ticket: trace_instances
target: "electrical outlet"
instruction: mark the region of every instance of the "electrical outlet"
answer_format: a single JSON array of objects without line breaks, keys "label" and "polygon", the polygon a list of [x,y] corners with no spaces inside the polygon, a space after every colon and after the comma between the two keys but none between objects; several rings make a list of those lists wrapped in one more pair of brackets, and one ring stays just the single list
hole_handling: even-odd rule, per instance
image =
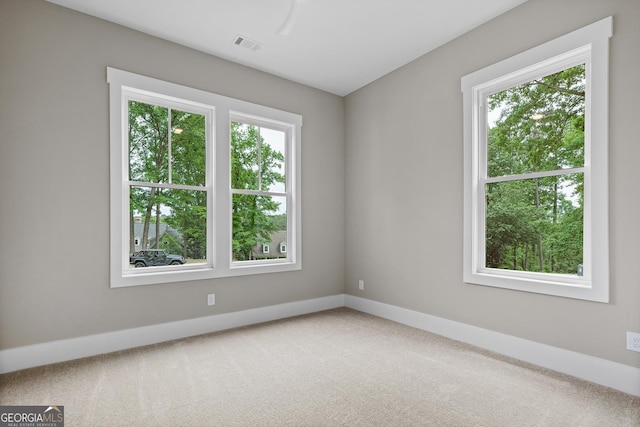
[{"label": "electrical outlet", "polygon": [[358,283],[359,290],[364,290],[364,280],[359,280],[359,285]]},{"label": "electrical outlet", "polygon": [[640,352],[640,333],[627,332],[627,349],[633,351]]},{"label": "electrical outlet", "polygon": [[215,294],[208,294],[208,305],[210,306],[215,305]]}]

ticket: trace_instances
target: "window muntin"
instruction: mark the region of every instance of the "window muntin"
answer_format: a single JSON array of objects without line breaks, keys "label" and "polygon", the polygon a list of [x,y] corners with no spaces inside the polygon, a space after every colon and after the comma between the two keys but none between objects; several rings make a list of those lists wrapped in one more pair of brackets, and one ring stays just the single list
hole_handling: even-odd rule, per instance
[{"label": "window muntin", "polygon": [[[302,116],[295,114],[107,67],[110,103],[111,233],[111,287],[132,286],[264,273],[293,271],[301,269],[301,138]],[[233,221],[231,171],[231,136],[228,123],[239,118],[244,123],[259,127],[268,140],[270,131],[280,135],[280,142],[272,143],[280,158],[266,166],[257,161],[255,169],[260,171],[257,187],[235,190],[238,195],[261,197],[262,214],[269,216],[278,227],[274,239],[289,241],[291,246],[286,257],[274,253],[267,259],[234,263],[232,245]],[[158,117],[167,117],[156,121],[155,136],[142,138],[129,146],[130,106],[134,125],[143,122],[146,115],[134,113],[139,108],[154,109]],[[141,251],[146,227],[145,247],[149,253],[162,251],[169,265],[135,268],[136,260],[140,266],[144,260],[131,257],[132,251]],[[269,184],[270,176],[285,175],[285,181]],[[265,202],[267,198],[275,199],[275,211]],[[189,255],[186,260],[178,253],[178,247]],[[260,254],[260,245],[256,243],[256,252]]]},{"label": "window muntin", "polygon": [[[607,171],[608,39],[612,34],[612,18],[607,18],[523,53],[463,77],[465,154],[464,282],[604,302],[608,302],[608,244]],[[563,81],[567,84],[558,86],[541,99],[523,98],[508,105],[515,93],[545,85],[552,88]],[[536,239],[546,241],[548,255],[533,265],[526,252],[529,246],[531,256]],[[515,241],[529,241],[518,249]],[[572,233],[572,239],[559,238]]]}]

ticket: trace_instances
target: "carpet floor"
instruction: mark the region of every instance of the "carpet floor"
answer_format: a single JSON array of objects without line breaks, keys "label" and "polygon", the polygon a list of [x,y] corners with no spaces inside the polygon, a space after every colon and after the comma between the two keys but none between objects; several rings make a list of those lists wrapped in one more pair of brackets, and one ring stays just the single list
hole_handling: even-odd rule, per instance
[{"label": "carpet floor", "polygon": [[596,426],[640,426],[640,398],[511,359],[426,332],[345,308],[332,310],[93,357],[9,373],[0,376],[0,405],[64,405],[66,426]]}]

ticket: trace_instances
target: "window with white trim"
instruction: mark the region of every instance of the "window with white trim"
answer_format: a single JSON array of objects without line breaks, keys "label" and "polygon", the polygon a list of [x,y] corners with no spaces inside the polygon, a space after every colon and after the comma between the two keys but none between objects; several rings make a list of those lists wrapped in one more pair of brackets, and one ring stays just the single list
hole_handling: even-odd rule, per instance
[{"label": "window with white trim", "polygon": [[612,18],[609,17],[513,57],[463,77],[465,166],[464,223],[464,282],[602,302],[609,301],[608,235],[608,40],[612,34]]},{"label": "window with white trim", "polygon": [[[297,270],[301,269],[300,196],[300,139],[302,118],[298,115],[115,69],[107,68],[107,79],[110,89],[111,177],[111,286],[116,287]],[[257,243],[266,241],[277,230],[293,243],[293,249],[286,258],[253,260],[251,254]],[[148,258],[147,253],[161,254],[161,257]]]},{"label": "window with white trim", "polygon": [[[233,260],[238,265],[256,262],[253,251],[257,242],[262,242],[262,254],[269,254],[271,238],[274,233],[288,230],[288,201],[287,190],[288,141],[293,130],[290,126],[262,120],[234,112],[231,116],[231,172]],[[277,262],[272,259],[267,262]]]}]

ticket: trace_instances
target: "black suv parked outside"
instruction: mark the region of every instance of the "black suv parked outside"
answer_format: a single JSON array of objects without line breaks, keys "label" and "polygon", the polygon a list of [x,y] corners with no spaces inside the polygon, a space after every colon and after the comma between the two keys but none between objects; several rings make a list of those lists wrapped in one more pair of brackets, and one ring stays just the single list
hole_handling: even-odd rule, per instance
[{"label": "black suv parked outside", "polygon": [[186,262],[184,257],[179,255],[167,254],[165,250],[159,249],[145,249],[130,255],[130,264],[132,264],[136,267],[159,266],[170,265],[178,265],[183,264]]}]

